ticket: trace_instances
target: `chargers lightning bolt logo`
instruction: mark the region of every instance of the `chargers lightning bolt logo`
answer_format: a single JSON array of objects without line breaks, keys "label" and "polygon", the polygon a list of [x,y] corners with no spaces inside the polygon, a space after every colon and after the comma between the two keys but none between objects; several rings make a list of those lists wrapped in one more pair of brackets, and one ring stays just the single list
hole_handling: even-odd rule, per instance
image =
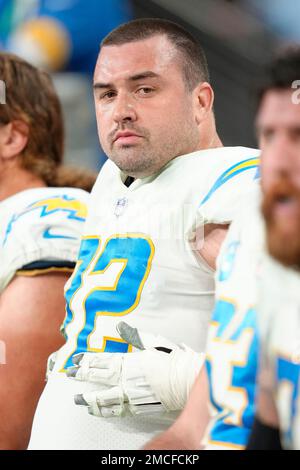
[{"label": "chargers lightning bolt logo", "polygon": [[46,216],[58,211],[63,211],[68,213],[68,218],[83,221],[85,220],[87,213],[87,209],[85,204],[78,200],[65,195],[62,196],[56,196],[41,200],[34,203],[29,206],[21,213],[17,216],[20,216],[26,213],[35,209],[41,209],[41,217]]},{"label": "chargers lightning bolt logo", "polygon": [[[74,219],[79,221],[84,222],[87,215],[87,208],[85,204],[79,200],[65,195],[61,195],[59,196],[55,196],[40,200],[33,203],[26,208],[22,212],[13,215],[7,227],[3,245],[6,243],[8,236],[12,229],[13,225],[19,218],[28,213],[35,210],[40,210],[40,217],[45,217],[59,211],[67,213],[67,219]],[[47,238],[49,234],[47,230],[44,235]],[[50,236],[52,239],[55,235]],[[58,234],[54,237],[57,238]],[[60,239],[63,236],[59,236]],[[69,238],[68,236],[63,238]]]}]

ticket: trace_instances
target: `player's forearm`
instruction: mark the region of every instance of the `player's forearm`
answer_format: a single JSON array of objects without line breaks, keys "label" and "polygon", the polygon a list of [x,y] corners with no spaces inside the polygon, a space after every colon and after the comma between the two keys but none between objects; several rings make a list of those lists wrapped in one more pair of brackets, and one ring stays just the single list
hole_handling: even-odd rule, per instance
[{"label": "player's forearm", "polygon": [[151,440],[145,447],[145,449],[150,450],[162,449],[171,450],[179,449],[182,450],[198,450],[202,448],[202,440],[209,421],[208,402],[208,386],[205,368],[203,368],[196,380],[187,403],[183,411],[177,420],[168,430]]},{"label": "player's forearm", "polygon": [[195,445],[191,435],[187,434],[184,432],[180,431],[178,427],[172,427],[168,429],[168,430],[149,441],[144,448],[144,450],[192,450],[200,448]]},{"label": "player's forearm", "polygon": [[[6,346],[6,363],[0,369],[0,449],[26,449],[29,441],[33,418],[36,406],[45,384],[45,375],[47,358],[51,352],[62,345],[63,339],[58,330],[64,315],[64,305],[63,288],[68,276],[64,274],[53,274],[33,277],[17,277],[10,283],[1,296],[0,307],[0,337]],[[47,306],[45,300],[49,299],[49,291],[51,295],[51,301]]]}]

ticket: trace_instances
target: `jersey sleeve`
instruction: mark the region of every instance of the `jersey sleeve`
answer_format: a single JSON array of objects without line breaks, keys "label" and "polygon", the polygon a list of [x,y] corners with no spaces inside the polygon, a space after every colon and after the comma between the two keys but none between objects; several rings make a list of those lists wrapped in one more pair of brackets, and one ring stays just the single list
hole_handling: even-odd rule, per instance
[{"label": "jersey sleeve", "polygon": [[88,193],[80,190],[59,192],[55,195],[36,200],[30,204],[23,210],[12,215],[8,225],[3,243],[0,282],[0,290],[3,290],[16,273],[33,273],[39,270],[55,268],[71,268],[76,261],[81,235],[87,212],[87,203]]},{"label": "jersey sleeve", "polygon": [[228,165],[226,169],[217,176],[200,202],[198,210],[204,224],[209,223],[222,224],[231,222],[240,210],[241,205],[247,198],[251,200],[253,192],[258,185],[259,177],[259,155],[258,151],[254,151],[254,155],[249,158],[243,158],[232,165]]},{"label": "jersey sleeve", "polygon": [[21,267],[16,273],[16,275],[20,276],[33,277],[39,275],[51,273],[56,272],[67,272],[72,273],[76,263],[71,261],[63,260],[41,260],[31,263],[27,264]]}]

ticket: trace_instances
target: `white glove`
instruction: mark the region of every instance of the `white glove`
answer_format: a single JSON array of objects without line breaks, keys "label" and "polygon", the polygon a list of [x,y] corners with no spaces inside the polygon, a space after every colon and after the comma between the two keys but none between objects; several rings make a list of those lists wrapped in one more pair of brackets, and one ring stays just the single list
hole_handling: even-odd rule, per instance
[{"label": "white glove", "polygon": [[204,361],[204,354],[194,352],[185,345],[177,345],[162,337],[140,332],[122,321],[117,328],[121,337],[136,348],[144,350],[136,352],[123,354],[119,353],[86,353],[73,356],[73,363],[76,365],[67,371],[67,375],[77,380],[92,382],[98,385],[98,390],[75,396],[75,403],[79,405],[86,405],[91,414],[104,417],[124,415],[128,410],[132,415],[160,413],[170,411],[181,410],[185,404],[192,386]]}]

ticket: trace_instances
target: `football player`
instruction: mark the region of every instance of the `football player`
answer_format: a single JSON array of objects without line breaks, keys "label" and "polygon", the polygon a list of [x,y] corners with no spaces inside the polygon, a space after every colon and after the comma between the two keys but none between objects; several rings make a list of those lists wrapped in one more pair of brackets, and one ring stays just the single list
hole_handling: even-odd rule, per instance
[{"label": "football player", "polygon": [[28,443],[35,407],[44,386],[47,358],[51,351],[61,345],[63,340],[59,327],[64,315],[64,304],[63,287],[74,266],[79,246],[79,238],[86,215],[87,192],[81,189],[67,188],[69,184],[90,189],[94,179],[92,175],[76,172],[61,166],[63,151],[63,125],[60,105],[49,76],[16,56],[0,53],[1,100],[0,109],[0,278],[0,335],[1,347],[0,368],[0,449],[25,449]]},{"label": "football player", "polygon": [[300,449],[300,273],[300,240],[299,236],[300,224],[300,107],[299,102],[300,48],[296,47],[283,55],[280,60],[272,81],[263,91],[261,95],[257,124],[263,154],[262,177],[263,205],[262,209],[266,225],[266,238],[268,253],[263,259],[259,277],[258,320],[261,343],[261,367],[257,405],[257,414],[248,449],[277,449],[281,446],[286,449]]},{"label": "football player", "polygon": [[[125,24],[113,31],[103,40],[94,75],[94,88],[96,112],[100,141],[109,158],[100,173],[92,193],[87,220],[76,269],[66,288],[67,312],[64,326],[67,342],[57,353],[54,366],[36,412],[29,449],[137,449],[159,430],[166,429],[174,420],[188,393],[184,386],[180,396],[170,401],[171,381],[163,394],[159,393],[160,382],[167,384],[174,369],[180,380],[180,372],[186,369],[185,353],[196,366],[187,378],[189,389],[202,365],[208,323],[214,300],[214,273],[216,256],[242,196],[247,194],[256,182],[259,151],[241,147],[224,148],[217,134],[213,110],[213,91],[210,85],[205,56],[197,41],[179,25],[160,19],[142,19]],[[133,349],[115,328],[123,316],[132,326],[154,334],[159,333],[168,338],[162,345],[157,337],[157,345],[165,348],[130,353]],[[160,371],[160,379],[153,385],[145,374],[145,363]],[[165,351],[183,340],[185,344],[169,355]],[[134,342],[136,346],[152,343],[151,337]],[[101,417],[88,416],[86,407],[74,404],[74,395],[77,404],[88,406],[91,413]],[[70,380],[67,374],[78,379]]]},{"label": "football player", "polygon": [[[286,51],[272,62],[269,71],[269,81],[260,93],[257,120],[258,137],[262,152],[262,195],[255,188],[252,201],[247,200],[242,206],[241,213],[231,225],[219,257],[216,279],[216,303],[208,335],[206,366],[199,377],[185,409],[175,424],[165,433],[148,444],[149,449],[174,449],[178,448],[197,449],[245,449],[254,423],[254,429],[248,448],[270,448],[277,449],[281,447],[278,431],[278,414],[273,402],[275,396],[285,443],[289,447],[299,447],[299,340],[300,336],[298,307],[299,303],[299,217],[299,174],[300,162],[299,151],[300,109],[297,105],[298,93],[295,80],[300,76],[300,48]],[[261,389],[258,401],[258,418],[254,421],[259,355],[261,348],[264,355]],[[285,268],[265,255],[265,239],[273,257],[290,269]],[[261,202],[266,223],[266,233],[260,209]],[[209,397],[211,416],[206,408]],[[261,322],[262,335],[257,329]]]}]

